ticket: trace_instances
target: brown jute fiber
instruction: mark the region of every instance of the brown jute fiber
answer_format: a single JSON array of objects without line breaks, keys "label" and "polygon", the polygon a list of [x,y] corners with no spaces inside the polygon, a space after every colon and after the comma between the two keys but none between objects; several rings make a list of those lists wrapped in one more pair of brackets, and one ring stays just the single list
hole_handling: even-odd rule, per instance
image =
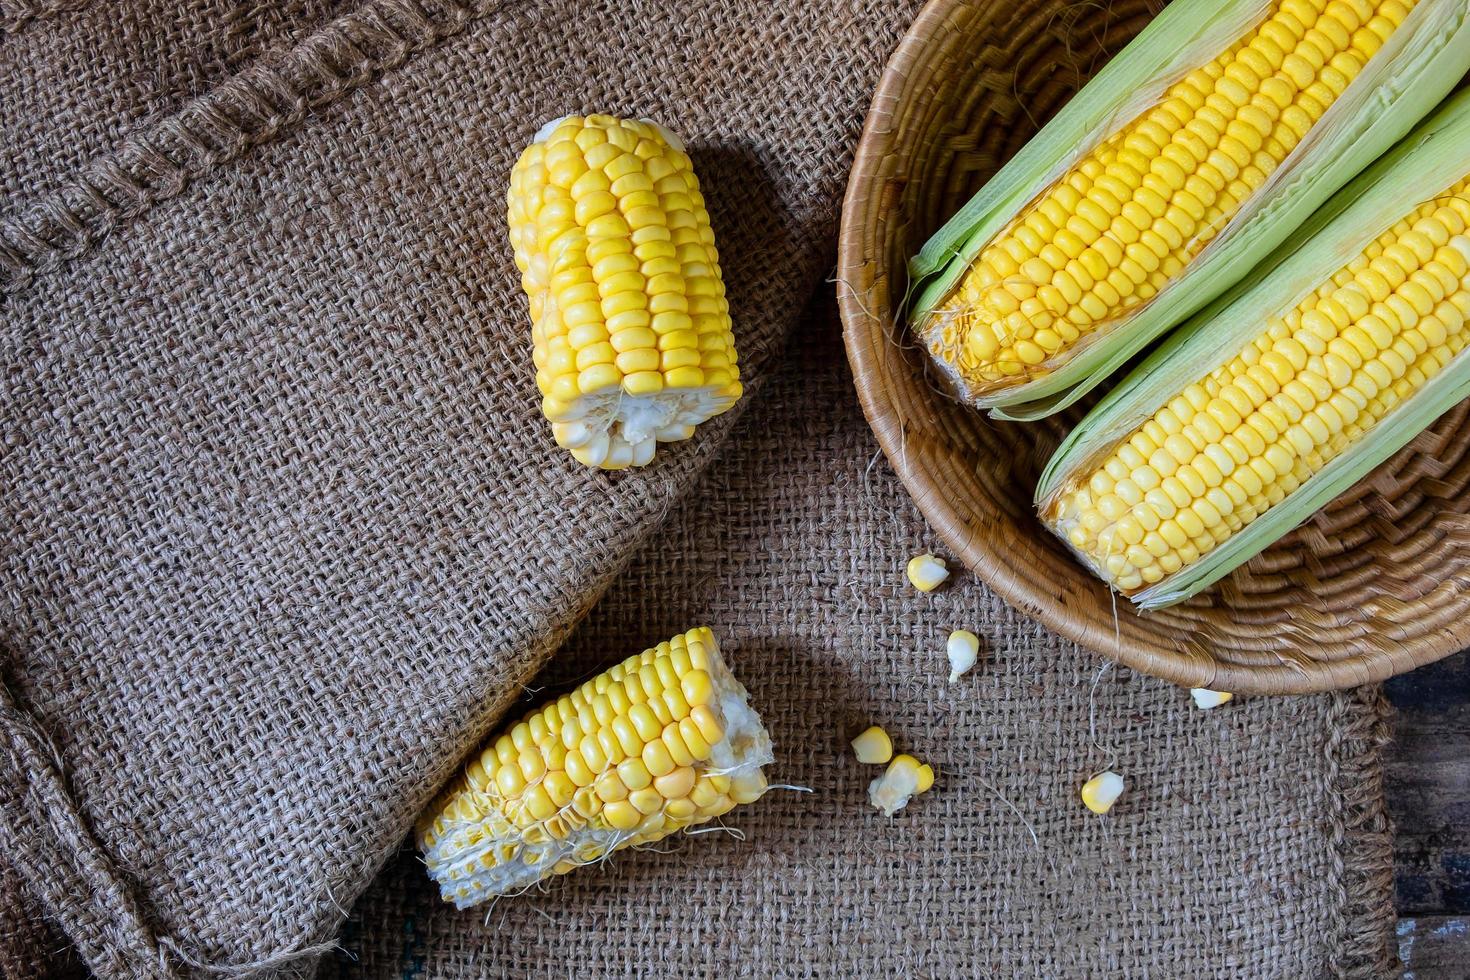
[{"label": "brown jute fiber", "polygon": [[[1386,709],[1375,688],[1308,697],[1241,699],[1211,713],[1194,708],[1186,691],[1131,671],[1102,661],[1022,617],[968,574],[927,598],[906,585],[903,562],[936,541],[882,456],[857,407],[833,329],[808,327],[699,487],[637,555],[526,700],[549,697],[643,642],[695,623],[711,624],[777,743],[772,781],[811,787],[811,795],[782,789],[724,818],[746,841],[717,832],[673,840],[558,880],[537,892],[461,913],[442,903],[417,858],[405,850],[359,903],[325,977],[1073,977],[1304,978],[1391,975],[1391,858],[1378,769]],[[881,770],[854,762],[845,740],[873,722],[940,772],[935,789],[890,821],[866,805],[866,783]],[[1075,797],[1081,780],[1109,764],[1128,779],[1128,794],[1105,820],[1089,814]],[[977,671],[949,687],[944,638],[958,626],[978,632],[984,653]]]},{"label": "brown jute fiber", "polygon": [[[744,0],[699,4],[366,0],[336,9],[296,2],[269,14],[219,0],[43,5],[4,18],[0,49],[6,196],[0,206],[0,542],[0,851],[9,862],[6,942],[52,929],[40,951],[71,948],[105,977],[305,971],[465,748],[483,734],[715,450],[734,417],[714,423],[640,473],[610,477],[584,470],[551,443],[532,380],[525,306],[505,242],[504,183],[516,154],[546,118],[589,110],[652,116],[687,136],[715,223],[751,392],[815,286],[829,274],[839,200],[866,99],[915,4],[840,0],[791,6]],[[240,65],[220,64],[243,17],[257,26]]]},{"label": "brown jute fiber", "polygon": [[[0,7],[0,181],[0,966],[11,976],[73,975],[80,962],[102,977],[309,975],[424,803],[509,704],[719,451],[735,417],[713,421],[646,471],[612,477],[583,470],[553,446],[536,409],[522,296],[504,243],[503,188],[513,157],[545,118],[592,109],[652,116],[687,135],[713,213],[752,402],[813,289],[830,274],[837,208],[865,104],[916,3],[870,0],[571,3],[390,0],[279,3],[44,2]],[[758,485],[722,468],[704,504],[735,537],[705,542],[690,530],[659,546],[671,569],[638,628],[591,627],[579,649],[620,650],[687,618],[679,603],[715,602],[703,615],[771,669],[747,680],[783,724],[801,709],[826,741],[782,735],[790,777],[822,794],[767,800],[760,848],[703,838],[700,862],[644,855],[644,909],[657,889],[704,890],[744,916],[702,933],[733,962],[750,936],[775,936],[788,952],[809,941],[798,925],[812,904],[853,924],[876,879],[898,923],[947,907],[952,938],[909,950],[935,976],[993,948],[1028,969],[1076,964],[1051,921],[1071,904],[1173,888],[1172,847],[1237,858],[1237,870],[1177,908],[1245,937],[1243,960],[1323,967],[1374,958],[1384,897],[1376,704],[1368,695],[1265,703],[1199,720],[1160,685],[1100,684],[1099,736],[1118,753],[1144,740],[1249,776],[1214,782],[1157,777],[1137,801],[1185,812],[1187,833],[1148,831],[1155,847],[1114,887],[1014,864],[1009,891],[982,884],[966,855],[1022,840],[981,792],[932,797],[955,819],[916,827],[921,875],[888,852],[825,883],[789,872],[884,839],[850,834],[858,776],[834,766],[842,724],[876,711],[947,767],[958,750],[993,752],[989,777],[1055,848],[1068,832],[1102,834],[1059,803],[1090,758],[1052,747],[1075,738],[1079,693],[1095,667],[969,584],[978,623],[996,655],[1017,658],[987,716],[953,702],[951,737],[921,704],[930,680],[899,668],[923,637],[897,583],[862,587],[874,568],[812,565],[831,543],[805,537],[813,526],[882,564],[918,544],[919,528],[878,462],[871,473],[887,522],[865,532],[853,478],[873,461],[829,341],[791,356],[825,373],[797,417],[766,417],[797,437],[739,465],[767,478]],[[482,934],[457,947],[485,976],[536,972],[534,931],[490,954]],[[794,604],[713,592],[724,568],[775,577]],[[586,945],[612,914],[638,907],[621,891],[565,909]],[[1172,913],[1131,920],[1162,958],[1195,934]],[[809,467],[823,482],[760,496],[780,484],[773,466]],[[880,963],[879,939],[853,939],[833,963]],[[726,889],[747,878],[768,889],[743,905]],[[625,952],[582,957],[616,974]],[[1236,927],[1269,920],[1278,938]],[[1037,715],[1041,692],[1062,700]]]},{"label": "brown jute fiber", "polygon": [[1145,615],[1111,594],[1034,517],[1030,499],[1043,466],[1086,405],[1031,426],[995,422],[951,399],[927,372],[926,357],[902,323],[907,261],[951,214],[1163,6],[1161,0],[1112,0],[1105,4],[1050,0],[1015,4],[978,0],[931,0],[892,57],[872,102],[845,202],[839,264],[847,345],[866,412],[898,473],[950,549],[1006,599],[1075,641],[1134,667],[1190,686],[1268,693],[1300,693],[1374,682],[1462,650],[1470,640],[1470,434],[1466,405],[1457,406],[1383,465],[1281,541],[1194,600]]}]

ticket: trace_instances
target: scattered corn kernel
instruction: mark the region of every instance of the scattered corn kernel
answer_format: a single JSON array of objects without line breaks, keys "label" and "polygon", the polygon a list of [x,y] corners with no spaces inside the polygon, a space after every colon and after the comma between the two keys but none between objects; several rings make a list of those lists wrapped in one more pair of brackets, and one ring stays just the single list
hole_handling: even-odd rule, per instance
[{"label": "scattered corn kernel", "polygon": [[1228,692],[1223,692],[1206,689],[1194,688],[1190,692],[1196,706],[1201,709],[1211,709],[1224,704],[1233,699],[1234,695]]},{"label": "scattered corn kernel", "polygon": [[963,675],[973,668],[978,658],[979,640],[975,633],[965,630],[957,630],[950,633],[947,644],[947,654],[951,668],[949,682],[954,683]]},{"label": "scattered corn kernel", "polygon": [[872,805],[890,817],[907,805],[913,797],[928,791],[932,787],[935,777],[931,766],[921,763],[911,755],[901,754],[893,758],[884,774],[871,782],[869,789],[869,797]]},{"label": "scattered corn kernel", "polygon": [[853,751],[858,761],[867,764],[886,764],[893,758],[893,748],[891,739],[884,729],[875,725],[868,728],[850,741]]},{"label": "scattered corn kernel", "polygon": [[1094,776],[1085,783],[1081,790],[1081,798],[1088,809],[1097,814],[1104,814],[1108,812],[1126,789],[1124,781],[1120,775],[1111,771],[1105,771]]},{"label": "scattered corn kernel", "polygon": [[945,561],[928,552],[911,558],[907,566],[907,577],[911,584],[921,592],[931,592],[948,579],[949,573]]}]

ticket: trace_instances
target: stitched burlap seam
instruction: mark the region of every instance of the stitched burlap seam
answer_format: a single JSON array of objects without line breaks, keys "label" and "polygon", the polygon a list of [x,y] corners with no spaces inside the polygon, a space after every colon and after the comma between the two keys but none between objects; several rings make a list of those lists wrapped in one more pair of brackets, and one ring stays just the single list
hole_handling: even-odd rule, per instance
[{"label": "stitched burlap seam", "polygon": [[[179,112],[123,139],[114,151],[93,160],[56,191],[0,217],[0,298],[13,294],[37,277],[90,250],[111,230],[182,192],[190,183],[298,126],[308,114],[344,97],[428,47],[463,30],[471,22],[505,8],[506,3],[447,0],[368,0],[270,61],[252,65],[185,105]],[[284,950],[248,964],[215,965],[198,961],[168,937],[155,935],[130,884],[92,833],[69,789],[60,750],[0,679],[0,849],[95,972],[111,976],[179,976],[174,963],[206,972],[244,975],[323,953],[331,942]],[[5,10],[0,30],[11,34],[41,14],[72,9],[65,1]]]},{"label": "stitched burlap seam", "polygon": [[0,4],[0,41],[17,33],[36,20],[51,16],[78,11],[87,5],[90,0],[3,0]]},{"label": "stitched burlap seam", "polygon": [[87,251],[113,228],[140,215],[246,151],[294,129],[312,111],[332,103],[400,64],[413,54],[463,30],[468,23],[502,9],[508,4],[489,0],[372,0],[336,19],[278,57],[251,66],[185,105],[179,112],[125,138],[114,151],[91,161],[61,187],[0,217],[0,297],[15,292],[41,273]]}]

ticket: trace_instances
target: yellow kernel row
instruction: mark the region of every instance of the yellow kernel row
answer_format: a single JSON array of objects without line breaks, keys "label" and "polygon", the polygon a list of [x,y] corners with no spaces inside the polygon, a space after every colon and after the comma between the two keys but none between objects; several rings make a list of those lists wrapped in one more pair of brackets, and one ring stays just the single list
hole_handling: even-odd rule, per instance
[{"label": "yellow kernel row", "polygon": [[1060,497],[1051,519],[1064,538],[1108,581],[1124,592],[1134,592],[1190,565],[1282,501],[1449,363],[1470,339],[1470,183],[1465,180],[1418,207],[1378,237],[1291,310],[1269,320],[1262,332],[1231,358],[1172,398]]},{"label": "yellow kernel row", "polygon": [[1055,358],[1090,334],[1128,315],[1163,290],[1266,182],[1408,14],[1415,0],[1280,0],[1271,5],[1263,21],[1215,59],[1185,76],[1166,91],[1160,102],[1099,143],[982,249],[974,264],[926,328],[931,353],[954,366],[977,392],[1045,376]]},{"label": "yellow kernel row", "polygon": [[612,849],[648,841],[713,818],[762,795],[767,785],[758,765],[740,765],[723,772],[715,759],[732,759],[720,693],[739,689],[721,664],[711,631],[700,627],[630,658],[521,719],[492,742],[442,795],[434,813],[417,834],[431,871],[450,897],[467,901],[596,859]]}]

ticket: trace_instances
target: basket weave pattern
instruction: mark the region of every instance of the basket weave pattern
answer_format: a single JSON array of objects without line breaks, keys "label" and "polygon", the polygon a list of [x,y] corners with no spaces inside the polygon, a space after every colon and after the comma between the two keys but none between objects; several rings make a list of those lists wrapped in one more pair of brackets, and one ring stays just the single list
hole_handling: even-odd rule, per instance
[{"label": "basket weave pattern", "polygon": [[993,421],[951,399],[902,322],[906,262],[934,231],[1163,6],[1158,0],[1107,2],[931,0],[894,54],[874,96],[844,206],[838,278],[845,339],[861,402],[885,452],[947,549],[1012,604],[1076,642],[1130,666],[1190,686],[1259,693],[1296,693],[1345,687],[1382,679],[1455,652],[1470,643],[1470,433],[1463,404],[1307,523],[1206,593],[1177,607],[1141,616],[1083,569],[1033,517],[1030,497],[1042,467],[1081,409],[1028,426]]}]

